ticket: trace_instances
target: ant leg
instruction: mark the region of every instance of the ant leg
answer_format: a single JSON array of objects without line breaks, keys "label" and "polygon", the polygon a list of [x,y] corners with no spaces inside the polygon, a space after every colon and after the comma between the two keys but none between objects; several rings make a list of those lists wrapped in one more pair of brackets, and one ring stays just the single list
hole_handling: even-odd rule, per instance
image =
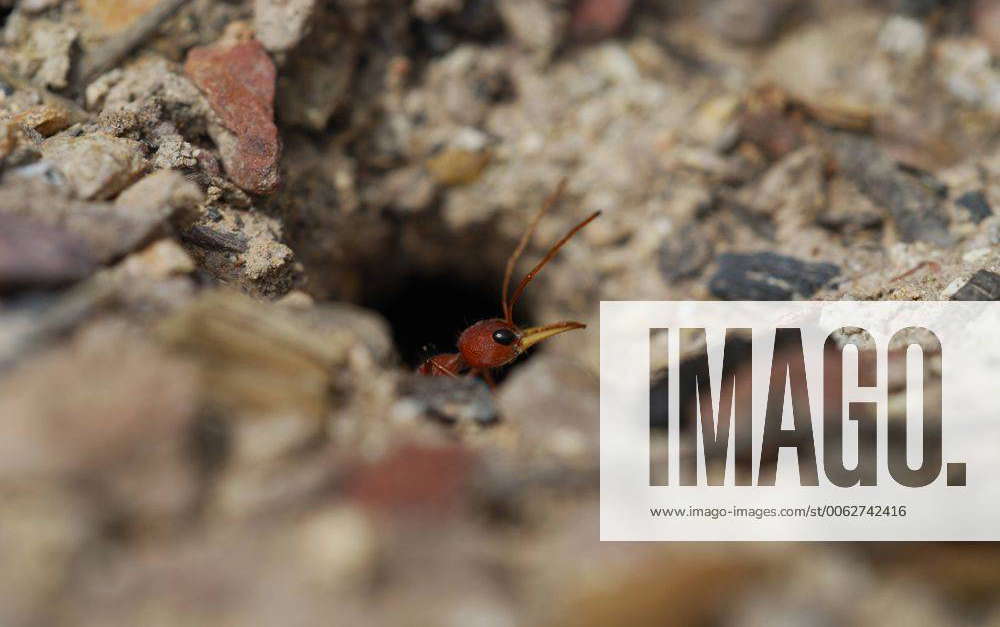
[{"label": "ant leg", "polygon": [[445,375],[453,378],[457,378],[458,374],[445,366],[438,363],[433,360],[429,362],[432,368],[436,369],[436,370]]}]

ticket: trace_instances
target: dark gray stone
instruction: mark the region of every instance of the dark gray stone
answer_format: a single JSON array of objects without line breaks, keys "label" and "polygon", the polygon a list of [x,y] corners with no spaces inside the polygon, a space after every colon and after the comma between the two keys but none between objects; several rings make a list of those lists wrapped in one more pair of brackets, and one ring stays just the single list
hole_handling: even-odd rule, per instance
[{"label": "dark gray stone", "polygon": [[248,242],[242,234],[222,232],[203,225],[196,225],[181,234],[181,238],[188,243],[210,250],[217,250],[238,253],[242,253],[248,251]]},{"label": "dark gray stone", "polygon": [[961,301],[995,301],[1000,300],[1000,274],[985,270],[980,270],[973,275],[967,283],[952,296],[952,300]]},{"label": "dark gray stone", "polygon": [[893,219],[895,228],[901,240],[905,242],[920,241],[943,247],[950,246],[954,240],[949,231],[949,223],[937,185],[929,184],[927,174],[919,176],[903,170],[883,151],[872,140],[845,134],[835,135],[831,146],[840,171],[857,186],[859,190],[876,204],[888,210]]},{"label": "dark gray stone", "polygon": [[977,224],[994,214],[985,195],[982,191],[974,191],[963,194],[955,202],[969,213],[971,220]]},{"label": "dark gray stone", "polygon": [[835,264],[806,262],[793,257],[764,252],[748,254],[722,254],[718,260],[718,269],[708,285],[713,295],[723,300],[778,301],[809,297],[826,285],[841,272]]},{"label": "dark gray stone", "polygon": [[680,230],[677,234],[666,239],[661,245],[658,256],[658,266],[661,274],[669,282],[692,278],[698,275],[710,261],[713,253],[713,248],[710,242],[703,237],[693,228],[686,228]]},{"label": "dark gray stone", "polygon": [[954,4],[954,0],[897,0],[897,9],[899,13],[906,15],[920,18],[925,17],[935,10],[950,4]]}]

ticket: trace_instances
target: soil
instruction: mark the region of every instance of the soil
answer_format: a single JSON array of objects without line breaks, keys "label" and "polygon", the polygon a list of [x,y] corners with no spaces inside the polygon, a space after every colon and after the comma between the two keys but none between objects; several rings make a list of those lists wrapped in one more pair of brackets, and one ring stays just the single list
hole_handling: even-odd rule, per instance
[{"label": "soil", "polygon": [[[598,308],[600,300],[804,299],[893,300],[1000,299],[1000,3],[995,1],[643,0],[127,0],[0,0],[0,495],[0,623],[6,625],[215,624],[347,625],[1000,624],[1000,566],[991,545],[634,545],[597,542]],[[603,212],[532,283],[514,316],[521,326],[576,319],[590,327],[549,341],[504,371],[495,393],[477,379],[418,378],[412,370],[433,352],[453,352],[458,333],[476,320],[498,316],[504,265],[537,210],[565,177],[568,191],[541,220],[516,271],[526,272],[561,234],[597,209]]]}]

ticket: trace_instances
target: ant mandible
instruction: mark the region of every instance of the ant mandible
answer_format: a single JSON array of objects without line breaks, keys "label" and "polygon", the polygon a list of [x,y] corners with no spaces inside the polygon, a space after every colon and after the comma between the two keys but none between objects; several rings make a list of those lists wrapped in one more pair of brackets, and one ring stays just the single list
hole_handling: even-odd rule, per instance
[{"label": "ant mandible", "polygon": [[571,330],[585,328],[585,324],[573,321],[562,321],[539,327],[521,329],[513,322],[513,310],[527,286],[567,242],[583,228],[600,215],[600,211],[595,212],[574,227],[557,242],[537,265],[524,276],[508,301],[509,284],[516,263],[527,246],[543,215],[559,200],[568,182],[564,179],[535,215],[507,263],[502,288],[502,312],[504,317],[479,321],[463,331],[458,340],[458,353],[442,353],[429,358],[418,367],[417,372],[424,375],[456,377],[467,371],[481,376],[493,387],[492,370],[509,364],[530,347],[546,339]]}]

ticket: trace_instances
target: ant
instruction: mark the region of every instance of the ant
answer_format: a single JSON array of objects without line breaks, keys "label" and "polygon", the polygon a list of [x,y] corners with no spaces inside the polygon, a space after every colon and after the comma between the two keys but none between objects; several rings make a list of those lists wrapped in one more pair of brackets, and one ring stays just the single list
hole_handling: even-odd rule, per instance
[{"label": "ant", "polygon": [[462,332],[458,340],[458,353],[442,353],[429,358],[418,367],[417,372],[424,375],[456,377],[465,372],[481,375],[490,386],[494,386],[491,370],[508,365],[530,347],[544,340],[564,332],[585,328],[585,324],[573,321],[562,321],[539,327],[521,329],[513,321],[513,310],[527,286],[566,243],[583,228],[600,215],[600,211],[595,212],[574,227],[557,242],[537,265],[524,276],[508,301],[509,284],[516,263],[527,246],[543,215],[560,199],[568,182],[564,178],[536,214],[507,262],[502,289],[502,312],[504,317],[479,321]]}]

